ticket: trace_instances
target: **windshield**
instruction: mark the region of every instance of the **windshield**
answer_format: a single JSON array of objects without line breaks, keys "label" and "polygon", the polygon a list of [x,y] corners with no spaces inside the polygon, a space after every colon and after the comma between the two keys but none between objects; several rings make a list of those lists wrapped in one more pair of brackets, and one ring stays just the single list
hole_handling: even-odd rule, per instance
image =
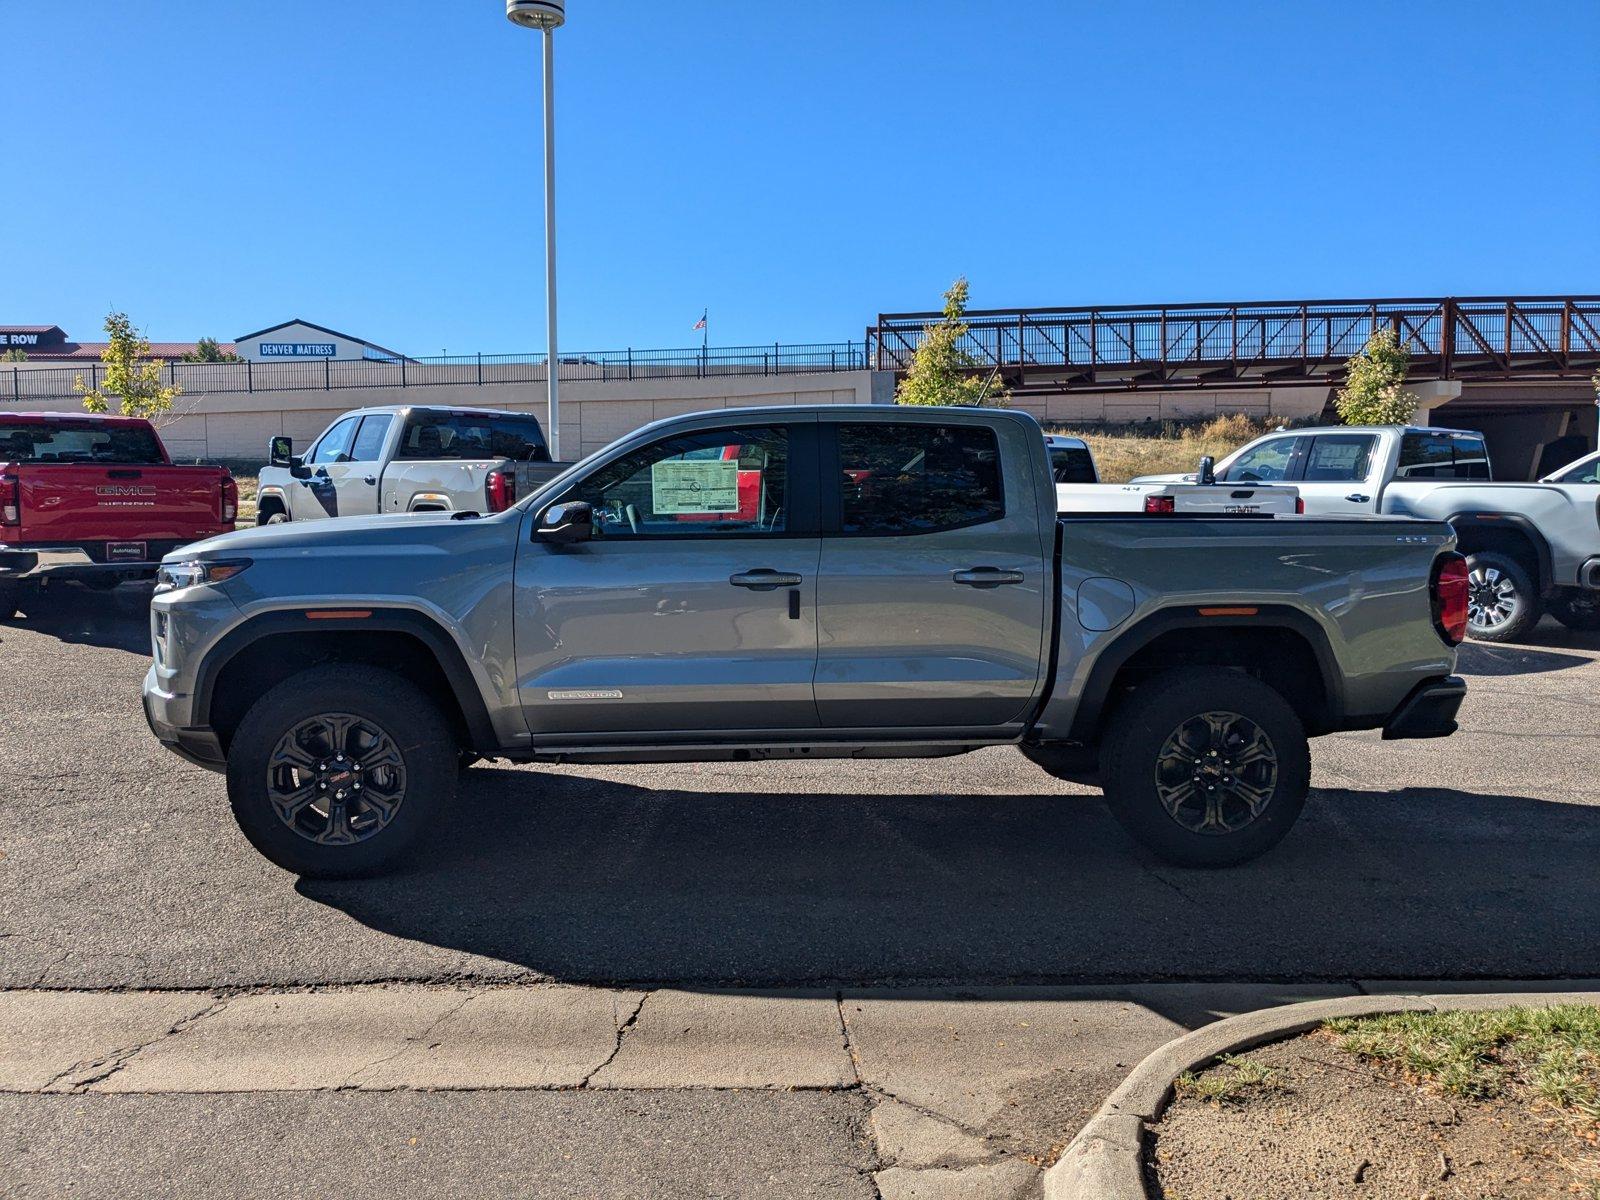
[{"label": "windshield", "polygon": [[89,462],[116,464],[162,464],[164,458],[153,430],[140,426],[109,426],[98,424],[0,424],[0,461],[39,463]]}]

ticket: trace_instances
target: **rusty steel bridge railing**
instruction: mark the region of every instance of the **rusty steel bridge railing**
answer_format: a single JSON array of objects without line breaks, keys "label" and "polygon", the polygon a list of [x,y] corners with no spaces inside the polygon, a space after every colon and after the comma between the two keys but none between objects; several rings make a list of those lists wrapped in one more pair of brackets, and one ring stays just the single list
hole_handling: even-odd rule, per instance
[{"label": "rusty steel bridge railing", "polygon": [[[1096,386],[1191,387],[1241,382],[1324,382],[1342,377],[1345,364],[1378,328],[1391,328],[1411,356],[1408,377],[1419,379],[1588,378],[1600,365],[1600,295],[1222,303],[969,311],[963,347],[977,370],[996,371],[1017,391],[1056,391]],[[940,319],[940,313],[882,314],[867,331],[867,356],[875,369],[905,371],[927,325]]]}]

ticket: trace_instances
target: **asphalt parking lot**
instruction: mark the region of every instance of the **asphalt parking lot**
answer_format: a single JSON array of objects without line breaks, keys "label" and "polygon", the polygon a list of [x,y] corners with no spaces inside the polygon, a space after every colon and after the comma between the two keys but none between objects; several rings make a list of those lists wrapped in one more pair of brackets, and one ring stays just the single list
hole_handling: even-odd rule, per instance
[{"label": "asphalt parking lot", "polygon": [[[109,596],[61,590],[46,611],[0,628],[0,988],[118,996],[274,994],[343,986],[469,988],[509,984],[641,990],[643,1015],[600,1028],[597,1056],[635,1072],[613,1090],[483,1092],[274,1090],[207,1098],[189,1092],[0,1096],[0,1156],[21,1163],[17,1194],[159,1194],[165,1179],[203,1195],[218,1155],[259,1166],[263,1190],[385,1195],[425,1185],[508,1195],[763,1195],[902,1196],[1037,1194],[1038,1169],[1138,1056],[1218,1015],[1388,979],[1533,980],[1600,976],[1600,788],[1600,642],[1547,623],[1529,646],[1463,648],[1470,691],[1455,738],[1384,744],[1373,734],[1336,735],[1314,744],[1313,793],[1303,821],[1275,853],[1222,873],[1170,869],[1132,846],[1089,792],[1053,781],[1009,749],[928,762],[558,768],[483,765],[472,770],[430,856],[408,872],[360,884],[299,881],[262,861],[234,830],[221,779],[164,753],[144,729],[137,694],[147,657],[143,592],[125,588]],[[793,1061],[753,1046],[757,1072],[733,1088],[680,1069],[669,1013],[734,994],[743,1021],[780,1002],[825,1009],[820,1032],[843,1082],[816,1090]],[[742,1052],[722,1016],[695,1028],[703,1061]],[[319,1130],[315,1152],[278,1152],[309,1126]]]},{"label": "asphalt parking lot", "polygon": [[1600,642],[1545,623],[1536,646],[1465,646],[1461,665],[1471,684],[1459,734],[1445,741],[1382,743],[1375,734],[1336,735],[1315,743],[1313,791],[1304,819],[1276,853],[1222,873],[1172,869],[1145,857],[1112,824],[1093,794],[1053,781],[1008,748],[937,761],[576,768],[481,766],[468,772],[458,806],[424,865],[401,875],[360,883],[299,882],[260,859],[234,830],[221,779],[163,752],[144,728],[137,694],[147,656],[142,593],[125,587],[109,597],[65,590],[43,616],[0,627],[0,776],[6,783],[0,841],[0,986],[199,987],[458,978],[612,984],[795,986],[958,985],[1095,981],[1589,976],[1600,972],[1600,893],[1592,886],[1600,849]]}]

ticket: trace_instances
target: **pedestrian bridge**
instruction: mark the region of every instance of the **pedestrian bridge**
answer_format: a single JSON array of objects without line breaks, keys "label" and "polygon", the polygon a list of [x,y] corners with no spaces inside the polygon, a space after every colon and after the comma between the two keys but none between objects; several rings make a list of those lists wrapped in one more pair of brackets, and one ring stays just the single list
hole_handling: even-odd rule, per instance
[{"label": "pedestrian bridge", "polygon": [[[1168,390],[1211,385],[1329,383],[1342,379],[1345,364],[1377,329],[1391,328],[1411,356],[1409,380],[1587,380],[1600,366],[1600,295],[1216,303],[969,311],[963,346],[977,369],[997,372],[1001,381],[1018,394],[1116,388]],[[927,326],[942,317],[936,312],[881,314],[867,332],[867,359],[878,370],[906,371]]]}]

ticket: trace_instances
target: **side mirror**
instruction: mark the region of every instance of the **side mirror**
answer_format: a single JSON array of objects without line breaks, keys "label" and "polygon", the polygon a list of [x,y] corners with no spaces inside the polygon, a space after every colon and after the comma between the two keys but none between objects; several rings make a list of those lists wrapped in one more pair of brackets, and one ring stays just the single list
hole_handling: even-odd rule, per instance
[{"label": "side mirror", "polygon": [[269,464],[274,467],[286,468],[290,466],[293,455],[293,438],[281,435],[272,437],[269,442]]},{"label": "side mirror", "polygon": [[581,501],[567,501],[553,505],[543,513],[536,530],[536,536],[541,540],[560,545],[587,541],[593,537],[593,514],[591,504]]},{"label": "side mirror", "polygon": [[1210,486],[1216,483],[1214,467],[1214,459],[1210,455],[1201,457],[1199,462],[1198,475],[1198,482],[1202,485]]}]

